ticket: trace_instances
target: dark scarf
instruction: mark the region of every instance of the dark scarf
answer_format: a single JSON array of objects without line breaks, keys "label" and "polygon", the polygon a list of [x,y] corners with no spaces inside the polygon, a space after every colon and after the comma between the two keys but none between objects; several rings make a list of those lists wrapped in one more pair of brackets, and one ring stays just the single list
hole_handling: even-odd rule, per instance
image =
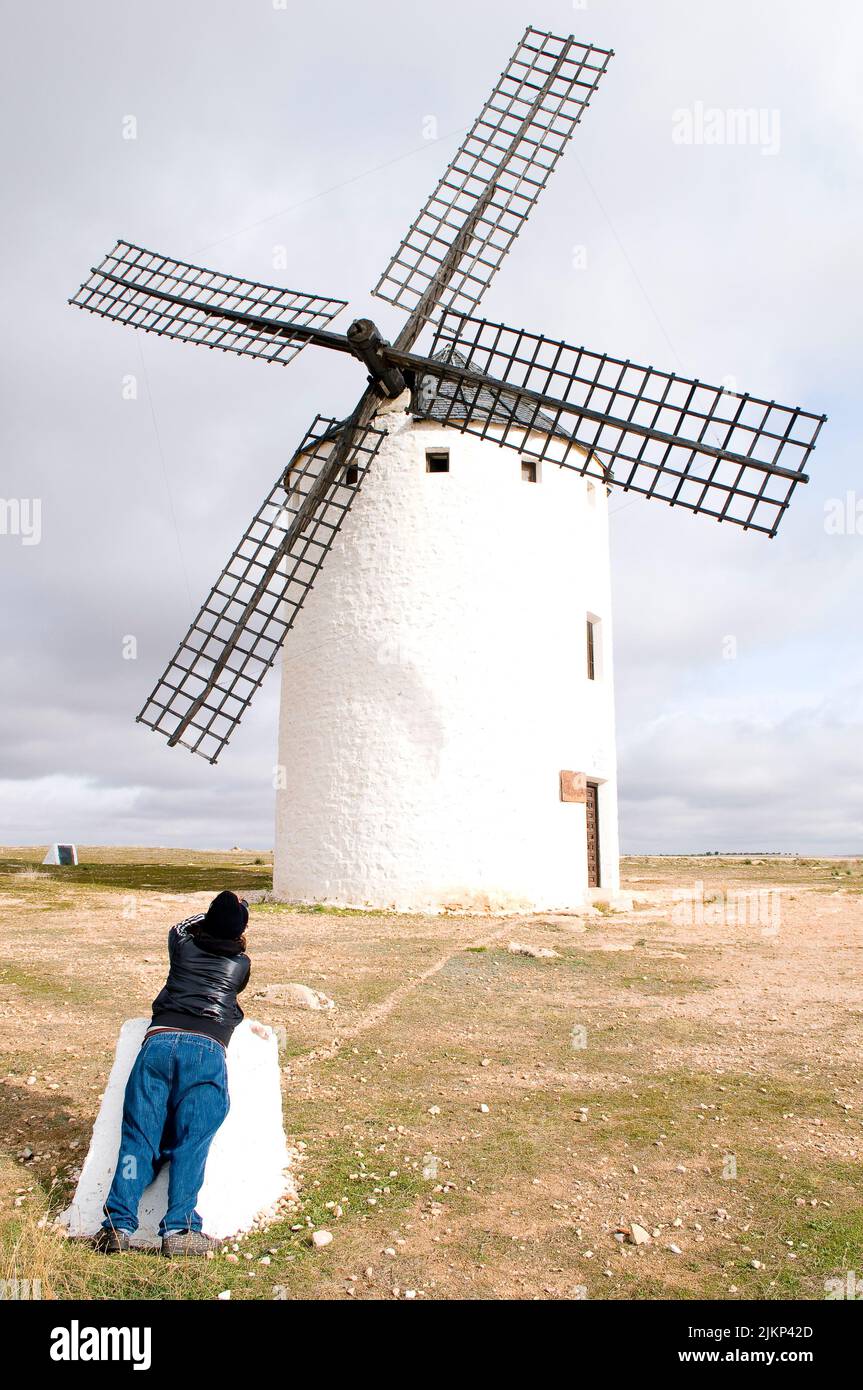
[{"label": "dark scarf", "polygon": [[246,940],[245,935],[233,938],[222,938],[211,936],[205,929],[203,923],[189,926],[188,933],[198,946],[214,954],[232,956],[244,952],[246,948]]}]

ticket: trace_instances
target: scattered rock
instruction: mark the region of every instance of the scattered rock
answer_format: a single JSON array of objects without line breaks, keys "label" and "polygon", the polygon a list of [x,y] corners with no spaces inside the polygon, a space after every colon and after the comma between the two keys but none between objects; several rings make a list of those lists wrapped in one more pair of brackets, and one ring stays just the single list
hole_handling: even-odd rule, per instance
[{"label": "scattered rock", "polygon": [[284,984],[271,984],[256,992],[254,997],[268,1002],[313,1010],[330,1010],[336,1007],[334,1001],[321,992],[302,984],[292,982]]},{"label": "scattered rock", "polygon": [[507,948],[510,953],[517,954],[533,958],[555,958],[559,956],[558,952],[551,948],[534,946],[526,943],[522,943],[515,941],[511,941]]},{"label": "scattered rock", "polygon": [[322,1248],[328,1246],[333,1240],[333,1234],[326,1230],[317,1230],[312,1233],[312,1244],[317,1248]]},{"label": "scattered rock", "polygon": [[647,1230],[642,1226],[637,1223],[632,1223],[629,1229],[629,1238],[634,1245],[641,1245],[649,1243],[651,1238]]}]

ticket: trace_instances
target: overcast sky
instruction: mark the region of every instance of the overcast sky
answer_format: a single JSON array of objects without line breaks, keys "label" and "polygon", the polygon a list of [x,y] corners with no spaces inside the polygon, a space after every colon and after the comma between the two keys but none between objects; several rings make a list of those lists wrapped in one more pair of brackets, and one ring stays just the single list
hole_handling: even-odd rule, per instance
[{"label": "overcast sky", "polygon": [[[0,841],[271,846],[278,679],[274,673],[216,769],[132,721],[242,529],[317,411],[340,416],[354,403],[358,381],[354,365],[309,349],[286,371],[157,340],[67,308],[66,300],[119,236],[196,263],[345,299],[394,336],[402,315],[368,293],[528,24],[615,49],[616,56],[538,208],[482,303],[486,316],[803,407],[829,414],[809,470],[775,541],[621,495],[612,501],[622,845],[627,852],[720,849],[861,852],[863,512],[859,412],[861,369],[861,9],[855,2],[595,0],[362,0],[183,0],[92,0],[79,5],[4,3],[2,339],[2,499],[40,499],[41,538],[2,534]],[[758,112],[754,141],[681,144],[681,121],[744,108]],[[835,523],[836,500],[862,511],[857,527]],[[123,399],[127,377],[137,378],[137,400]],[[123,659],[128,636],[137,639],[137,659]],[[272,269],[283,247],[289,270]]]}]

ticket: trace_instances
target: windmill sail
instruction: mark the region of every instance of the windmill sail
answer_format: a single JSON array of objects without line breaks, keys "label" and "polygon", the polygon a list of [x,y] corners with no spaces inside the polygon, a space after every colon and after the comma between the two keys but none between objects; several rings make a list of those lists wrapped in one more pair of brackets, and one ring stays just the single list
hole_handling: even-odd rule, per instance
[{"label": "windmill sail", "polygon": [[[420,370],[444,384],[434,396],[417,392],[418,413],[508,446],[529,457],[557,463],[602,477],[609,484],[774,536],[797,482],[806,481],[804,469],[825,416],[694,380],[451,311],[440,319],[429,359]],[[393,356],[404,365],[413,365],[406,354]]]},{"label": "windmill sail", "polygon": [[385,434],[362,423],[338,422],[318,416],[289,464],[264,501],[137,719],[166,737],[170,745],[180,743],[215,763],[274,661],[313,584]]},{"label": "windmill sail", "polygon": [[321,329],[345,306],[346,301],[272,287],[179,261],[120,240],[70,300],[71,304],[148,332],[284,365],[291,361],[306,343],[290,335],[290,328]]},{"label": "windmill sail", "polygon": [[526,221],[600,81],[612,52],[528,28],[470,131],[436,187],[399,246],[372,293],[417,315],[420,328],[438,304],[465,310],[474,309]]}]

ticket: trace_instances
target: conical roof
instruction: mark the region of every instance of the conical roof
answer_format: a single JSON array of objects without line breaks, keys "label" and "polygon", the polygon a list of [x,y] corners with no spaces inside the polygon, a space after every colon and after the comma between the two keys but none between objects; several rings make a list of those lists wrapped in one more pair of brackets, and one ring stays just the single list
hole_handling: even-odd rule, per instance
[{"label": "conical roof", "polygon": [[[458,386],[454,383],[427,375],[417,379],[412,401],[412,412],[420,418],[446,423],[453,420],[464,420],[469,412],[471,417],[493,420],[505,424],[515,421],[536,430],[569,438],[569,433],[544,412],[535,413],[534,407],[504,393],[498,398],[489,390],[482,388],[469,406]],[[468,366],[468,360],[454,349],[448,349],[434,355],[434,360]]]}]

